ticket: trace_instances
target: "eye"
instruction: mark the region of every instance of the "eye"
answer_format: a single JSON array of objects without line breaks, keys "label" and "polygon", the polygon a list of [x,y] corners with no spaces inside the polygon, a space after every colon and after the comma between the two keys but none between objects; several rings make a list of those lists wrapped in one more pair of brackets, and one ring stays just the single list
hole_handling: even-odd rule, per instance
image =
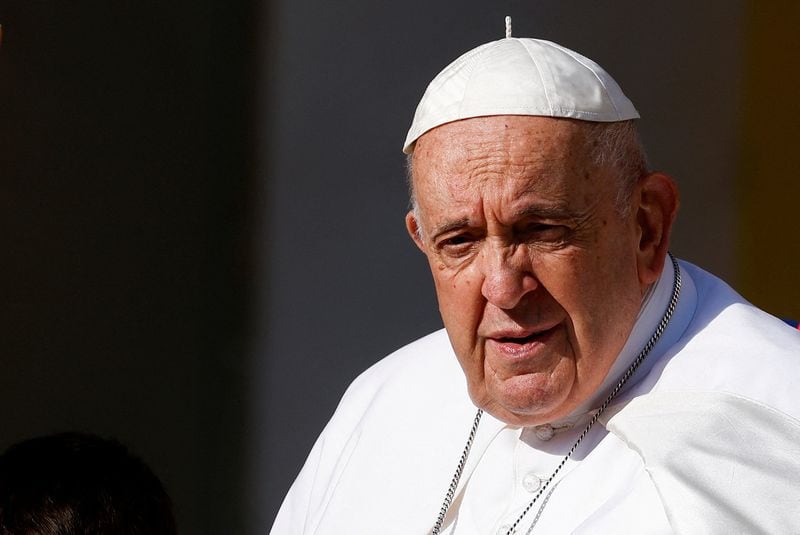
[{"label": "eye", "polygon": [[448,256],[455,257],[466,255],[474,246],[477,241],[477,237],[468,233],[461,233],[444,238],[437,242],[436,247],[440,252]]},{"label": "eye", "polygon": [[524,226],[521,232],[521,238],[527,241],[557,242],[566,238],[569,229],[565,225],[537,222],[533,222]]}]

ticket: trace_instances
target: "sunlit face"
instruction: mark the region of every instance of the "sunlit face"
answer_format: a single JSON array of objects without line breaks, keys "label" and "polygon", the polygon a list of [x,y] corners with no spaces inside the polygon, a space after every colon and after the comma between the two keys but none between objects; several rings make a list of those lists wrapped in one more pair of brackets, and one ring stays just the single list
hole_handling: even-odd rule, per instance
[{"label": "sunlit face", "polygon": [[418,139],[413,158],[413,176],[418,208],[406,218],[410,233],[428,258],[436,289],[440,311],[453,347],[466,376],[470,395],[476,404],[510,425],[538,425],[567,415],[598,389],[630,332],[639,308],[643,289],[637,271],[636,249],[641,235],[634,210],[623,218],[614,204],[619,182],[612,171],[593,165],[585,145],[585,131],[579,121],[525,116],[495,116],[469,119],[439,126]]}]

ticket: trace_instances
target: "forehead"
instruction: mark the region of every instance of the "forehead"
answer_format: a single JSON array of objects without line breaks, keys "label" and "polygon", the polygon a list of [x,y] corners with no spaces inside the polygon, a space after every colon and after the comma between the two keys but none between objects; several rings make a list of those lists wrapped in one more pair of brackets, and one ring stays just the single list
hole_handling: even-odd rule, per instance
[{"label": "forehead", "polygon": [[526,145],[533,149],[549,142],[554,142],[563,147],[573,144],[583,138],[586,123],[569,119],[522,115],[498,115],[492,116],[470,118],[452,122],[436,127],[422,135],[416,142],[414,150],[414,158],[428,158],[436,151],[443,148],[453,149],[460,147],[467,151],[477,150],[484,145],[502,145],[519,147]]},{"label": "forehead", "polygon": [[493,116],[468,119],[443,125],[426,133],[417,141],[413,158],[414,181],[419,199],[444,196],[451,200],[460,197],[459,193],[485,187],[520,192],[520,188],[532,188],[542,193],[559,191],[563,195],[578,185],[572,182],[581,177],[587,177],[591,173],[586,126],[579,121],[529,116]]}]

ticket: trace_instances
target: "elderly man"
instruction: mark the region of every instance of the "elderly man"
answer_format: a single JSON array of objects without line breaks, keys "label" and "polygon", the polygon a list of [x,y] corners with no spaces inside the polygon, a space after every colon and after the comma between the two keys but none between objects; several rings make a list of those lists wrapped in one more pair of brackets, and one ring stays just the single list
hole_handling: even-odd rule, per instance
[{"label": "elderly man", "polygon": [[793,386],[800,377],[800,334],[749,304],[714,276],[668,255],[670,232],[678,206],[677,187],[667,175],[649,170],[632,121],[639,115],[611,77],[591,60],[550,42],[507,37],[470,51],[438,74],[421,100],[405,144],[411,172],[412,209],[406,218],[407,231],[429,261],[445,328],[404,347],[366,371],[350,387],[290,491],[273,527],[272,534],[585,534],[612,533],[663,534],[800,533],[800,399]]}]

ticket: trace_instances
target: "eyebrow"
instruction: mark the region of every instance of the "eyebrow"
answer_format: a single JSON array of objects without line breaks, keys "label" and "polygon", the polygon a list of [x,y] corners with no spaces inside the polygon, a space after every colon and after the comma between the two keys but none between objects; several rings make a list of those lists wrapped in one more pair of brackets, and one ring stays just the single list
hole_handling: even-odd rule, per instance
[{"label": "eyebrow", "polygon": [[579,214],[565,206],[557,204],[555,205],[538,205],[530,205],[519,210],[513,213],[515,218],[533,217],[546,219],[559,220],[566,220],[578,218]]},{"label": "eyebrow", "polygon": [[[514,219],[531,218],[545,219],[561,221],[574,219],[578,218],[578,214],[561,205],[544,205],[538,204],[525,207],[513,213]],[[442,235],[452,231],[468,227],[470,226],[470,219],[466,216],[461,218],[447,222],[436,228],[431,235],[431,239],[435,240]]]}]

